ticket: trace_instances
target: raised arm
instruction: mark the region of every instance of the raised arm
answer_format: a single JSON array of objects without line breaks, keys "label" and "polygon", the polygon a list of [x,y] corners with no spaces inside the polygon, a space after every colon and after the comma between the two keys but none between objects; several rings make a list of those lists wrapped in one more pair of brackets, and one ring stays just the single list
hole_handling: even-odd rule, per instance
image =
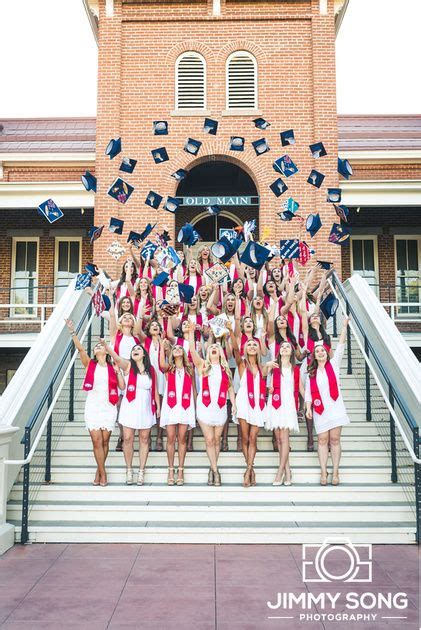
[{"label": "raised arm", "polygon": [[122,358],[114,351],[110,344],[105,341],[105,339],[101,339],[100,342],[102,346],[103,346],[105,350],[111,357],[115,363],[117,365],[126,373],[128,373],[130,366],[130,361]]},{"label": "raised arm", "polygon": [[110,338],[112,341],[115,337],[117,333],[117,324],[115,310],[115,295],[113,292],[110,297],[111,297],[111,306],[109,310],[110,317],[109,328]]},{"label": "raised arm", "polygon": [[294,283],[292,279],[290,279],[289,284],[287,289],[287,293],[284,306],[281,309],[281,314],[286,315],[290,308],[294,302]]},{"label": "raised arm", "polygon": [[232,325],[230,321],[226,321],[226,327],[229,331],[232,350],[238,368],[241,375],[244,364],[241,358],[238,342],[235,334],[232,328]]},{"label": "raised arm", "polygon": [[74,328],[73,322],[69,319],[65,319],[65,322],[75,346],[79,353],[79,357],[84,367],[88,366],[90,359],[85,349],[78,338]]},{"label": "raised arm", "polygon": [[212,291],[208,299],[206,307],[208,312],[212,313],[214,315],[218,315],[220,314],[220,310],[216,307],[217,299],[216,297],[218,292],[218,285],[214,284],[213,286],[212,284]]},{"label": "raised arm", "polygon": [[189,334],[189,348],[195,367],[201,370],[203,367],[204,362],[198,353],[196,349],[195,340],[195,330],[196,328],[194,322],[189,322],[188,328]]},{"label": "raised arm", "polygon": [[273,339],[275,332],[275,317],[276,303],[274,299],[272,303],[270,306],[268,313],[268,326],[267,333],[268,331],[269,342],[273,341]]}]

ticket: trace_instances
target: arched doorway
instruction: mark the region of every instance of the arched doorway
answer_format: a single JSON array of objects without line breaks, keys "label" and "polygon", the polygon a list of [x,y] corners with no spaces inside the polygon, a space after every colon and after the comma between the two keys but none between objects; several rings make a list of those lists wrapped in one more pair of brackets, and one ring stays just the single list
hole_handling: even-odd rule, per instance
[{"label": "arched doorway", "polygon": [[[246,220],[255,219],[258,227],[259,211],[259,201],[257,188],[252,178],[238,165],[218,158],[201,163],[191,169],[185,179],[181,181],[177,189],[176,196],[184,200],[176,214],[176,234],[185,222],[192,223],[202,238],[203,243],[212,243],[218,240],[222,230],[231,229],[238,225],[242,225]],[[204,207],[215,204],[219,205],[222,209],[221,213],[215,216],[208,213]]]}]

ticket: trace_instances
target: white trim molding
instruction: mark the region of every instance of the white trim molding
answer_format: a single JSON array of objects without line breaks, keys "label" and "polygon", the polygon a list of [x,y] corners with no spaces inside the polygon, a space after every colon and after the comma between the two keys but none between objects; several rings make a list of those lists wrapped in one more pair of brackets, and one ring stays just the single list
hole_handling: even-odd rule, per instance
[{"label": "white trim molding", "polygon": [[0,182],[0,208],[7,208],[11,209],[18,208],[37,208],[39,204],[49,198],[53,198],[59,207],[66,208],[83,208],[94,207],[94,193],[85,191],[82,182],[47,182],[33,183],[11,182]]},{"label": "white trim molding", "polygon": [[394,206],[398,207],[409,206],[421,206],[421,180],[350,180],[348,181],[341,181],[340,186],[342,190],[342,204],[350,206]]},{"label": "white trim molding", "polygon": [[383,150],[339,150],[339,157],[343,159],[348,159],[353,164],[364,164],[368,163],[373,164],[399,163],[404,164],[417,163],[421,163],[421,150],[392,150],[387,149]]},{"label": "white trim molding", "polygon": [[91,164],[95,164],[95,152],[15,152],[0,153],[0,163],[2,162],[4,166],[10,166],[17,163],[19,166],[32,165],[35,163],[42,163],[43,166],[56,166],[58,165],[63,166],[69,164],[73,166]]}]

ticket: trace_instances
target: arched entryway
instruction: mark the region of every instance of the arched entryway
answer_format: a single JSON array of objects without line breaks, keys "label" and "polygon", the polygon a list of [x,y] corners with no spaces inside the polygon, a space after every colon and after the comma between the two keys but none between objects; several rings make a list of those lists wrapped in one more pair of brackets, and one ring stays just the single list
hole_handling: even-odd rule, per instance
[{"label": "arched entryway", "polygon": [[[184,200],[176,214],[176,233],[187,222],[194,224],[204,243],[212,243],[218,240],[222,230],[231,229],[238,225],[242,225],[246,220],[255,219],[258,227],[259,213],[259,200],[257,188],[251,176],[237,164],[218,158],[203,162],[190,169],[186,178],[181,181],[177,189],[176,196]],[[209,214],[206,210],[206,206],[218,204],[223,210],[216,216]]]}]

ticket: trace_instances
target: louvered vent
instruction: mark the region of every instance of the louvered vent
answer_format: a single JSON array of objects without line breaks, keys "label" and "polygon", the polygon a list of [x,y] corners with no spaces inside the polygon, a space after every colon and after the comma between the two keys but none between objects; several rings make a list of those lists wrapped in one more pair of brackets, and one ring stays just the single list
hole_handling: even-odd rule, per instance
[{"label": "louvered vent", "polygon": [[227,77],[228,101],[227,105],[228,109],[237,108],[257,108],[257,91],[256,68],[256,62],[253,56],[245,52],[236,52],[228,59]]},{"label": "louvered vent", "polygon": [[199,108],[204,110],[205,106],[205,61],[198,53],[189,52],[184,54],[178,59],[177,68],[177,101],[176,105],[177,109]]}]

